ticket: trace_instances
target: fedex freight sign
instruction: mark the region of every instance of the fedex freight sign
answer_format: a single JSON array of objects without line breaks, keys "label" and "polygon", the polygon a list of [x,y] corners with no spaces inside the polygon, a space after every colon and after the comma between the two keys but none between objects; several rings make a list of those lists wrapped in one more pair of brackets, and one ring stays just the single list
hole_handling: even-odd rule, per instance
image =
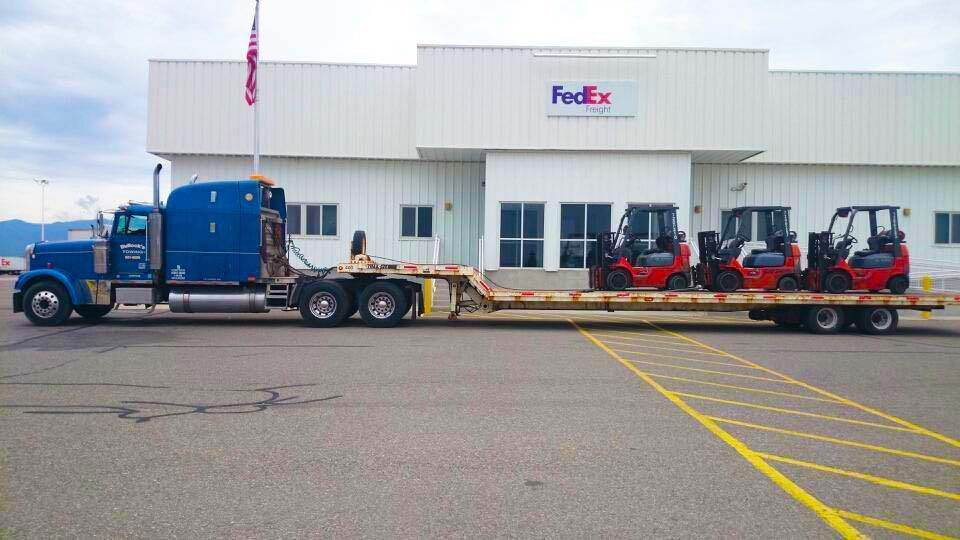
[{"label": "fedex freight sign", "polygon": [[635,116],[637,109],[637,81],[555,81],[547,83],[548,99],[547,116]]}]

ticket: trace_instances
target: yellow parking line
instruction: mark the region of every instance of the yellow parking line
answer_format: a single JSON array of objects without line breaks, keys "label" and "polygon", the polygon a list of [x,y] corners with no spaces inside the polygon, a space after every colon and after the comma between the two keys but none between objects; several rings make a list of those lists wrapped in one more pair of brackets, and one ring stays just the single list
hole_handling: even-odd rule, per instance
[{"label": "yellow parking line", "polygon": [[[650,349],[663,350],[675,352],[680,352],[706,355],[711,356],[726,356],[710,352],[695,351],[686,349],[679,349],[667,347],[663,347],[644,345],[644,349]],[[634,343],[613,341],[608,339],[609,340],[602,340],[604,343],[617,345],[638,345]]]},{"label": "yellow parking line", "polygon": [[719,353],[772,374],[791,381],[809,390],[882,418],[919,432],[930,437],[960,448],[960,441],[883,412],[870,407],[842,397],[827,391],[803,382],[730,353],[726,352],[683,335],[660,327],[653,323],[648,323],[652,326],[671,335],[685,339],[691,343],[698,344],[708,350]]},{"label": "yellow parking line", "polygon": [[751,403],[723,399],[696,394],[681,392],[673,392],[676,394],[685,397],[728,404],[750,408],[766,410],[783,413],[854,424],[886,429],[913,433],[917,433],[916,431],[906,428],[898,426],[858,420],[791,409],[774,407]]},{"label": "yellow parking line", "polygon": [[[653,343],[667,344],[672,339],[657,338],[659,339],[647,339],[635,337],[604,333],[594,331],[590,332],[595,336],[622,340],[637,341]],[[695,350],[700,348],[699,346],[685,343],[670,344],[686,348],[686,350]],[[685,349],[677,349],[681,351]]]},{"label": "yellow parking line", "polygon": [[660,331],[652,332],[626,331],[622,330],[615,330],[607,328],[599,328],[597,329],[591,329],[591,333],[598,335],[596,331],[597,330],[607,333],[618,334],[622,334],[626,336],[640,336],[655,337],[663,341],[665,340],[670,341],[684,341],[673,336],[665,335]]},{"label": "yellow parking line", "polygon": [[700,384],[758,393],[775,395],[821,402],[834,403],[841,403],[833,400],[811,396],[773,391],[725,384],[708,381],[651,373],[647,373],[653,377],[674,380],[685,382]]},{"label": "yellow parking line", "polygon": [[865,539],[865,536],[841,517],[832,508],[828,507],[761,458],[744,444],[707,417],[698,412],[681,399],[664,388],[650,376],[640,370],[629,361],[623,358],[573,321],[569,321],[578,331],[602,350],[615,359],[662,395],[700,423],[713,434],[729,445],[746,460],[783,490],[810,509],[846,539]]},{"label": "yellow parking line", "polygon": [[888,487],[957,500],[960,500],[960,494],[940,490],[867,474],[794,459],[781,456],[758,452],[758,455],[766,459],[835,474],[854,478]]},{"label": "yellow parking line", "polygon": [[640,360],[628,360],[635,363],[673,368],[682,370],[693,371],[703,373],[716,374],[740,378],[787,384],[792,384],[787,381],[776,379],[739,374],[721,371],[703,369],[690,367],[680,366],[672,364],[662,363]]},{"label": "yellow parking line", "polygon": [[960,466],[960,461],[941,457],[878,446],[860,442],[834,438],[815,434],[790,430],[713,416],[706,417],[717,422],[760,430],[827,442],[866,449],[878,452],[885,453],[956,466]]},{"label": "yellow parking line", "polygon": [[872,517],[860,515],[855,513],[839,509],[833,509],[836,513],[844,518],[887,529],[929,540],[960,540],[956,537],[948,536],[933,532],[914,528],[901,524],[891,522]]},{"label": "yellow parking line", "polygon": [[748,369],[754,369],[749,366],[738,364],[691,358],[682,356],[669,355],[658,353],[653,353],[613,348],[616,352],[649,356],[657,358],[668,358],[707,364],[734,367]]}]

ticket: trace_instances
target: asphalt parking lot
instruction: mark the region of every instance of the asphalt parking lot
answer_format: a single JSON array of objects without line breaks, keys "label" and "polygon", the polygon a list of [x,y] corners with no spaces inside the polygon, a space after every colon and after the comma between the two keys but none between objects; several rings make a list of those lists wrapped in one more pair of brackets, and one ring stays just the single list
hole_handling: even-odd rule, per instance
[{"label": "asphalt parking lot", "polygon": [[306,328],[295,313],[233,316],[189,315],[123,310],[92,326],[75,317],[63,327],[37,328],[10,309],[11,278],[1,278],[0,299],[0,538],[252,537],[821,538],[948,538],[960,535],[960,317],[903,317],[898,335],[878,338],[854,333],[819,338],[732,315],[504,312],[449,321],[440,314],[392,329],[370,330],[357,321],[331,330]]}]

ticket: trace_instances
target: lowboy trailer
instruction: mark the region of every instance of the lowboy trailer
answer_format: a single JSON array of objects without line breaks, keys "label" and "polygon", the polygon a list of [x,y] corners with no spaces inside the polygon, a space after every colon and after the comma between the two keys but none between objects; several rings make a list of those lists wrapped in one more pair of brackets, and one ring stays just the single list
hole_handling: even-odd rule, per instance
[{"label": "lowboy trailer", "polygon": [[[627,290],[622,291],[566,290],[526,290],[502,288],[492,284],[473,267],[457,265],[409,264],[381,264],[354,255],[354,261],[337,265],[338,273],[351,275],[354,279],[340,280],[346,290],[352,290],[356,285],[366,287],[380,279],[426,278],[447,280],[450,292],[449,317],[453,321],[462,311],[490,313],[503,310],[665,311],[748,312],[751,319],[772,321],[783,327],[803,327],[813,333],[824,334],[835,333],[852,324],[866,334],[893,334],[898,326],[898,310],[930,311],[960,304],[960,295],[912,294],[826,294],[803,292],[746,291],[723,293],[696,290],[680,291]],[[371,302],[375,298],[360,291],[359,296]],[[361,313],[376,308],[360,305]]]}]

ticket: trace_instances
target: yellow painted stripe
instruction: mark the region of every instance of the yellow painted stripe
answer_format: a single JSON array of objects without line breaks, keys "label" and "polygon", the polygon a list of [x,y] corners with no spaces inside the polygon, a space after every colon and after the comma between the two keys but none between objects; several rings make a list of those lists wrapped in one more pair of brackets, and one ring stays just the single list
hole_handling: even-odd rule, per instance
[{"label": "yellow painted stripe", "polygon": [[[663,347],[643,345],[644,349],[664,350],[666,351],[699,354],[711,356],[727,356],[710,352],[696,351],[685,349],[680,349],[669,347]],[[631,345],[636,346],[639,344],[627,342],[620,342],[608,339],[602,341],[607,344],[620,345]]]},{"label": "yellow painted stripe", "polygon": [[860,515],[855,513],[839,509],[835,509],[836,513],[844,518],[910,535],[920,538],[931,540],[960,540],[956,537],[949,536],[900,524],[887,521],[872,517]]},{"label": "yellow painted stripe", "polygon": [[741,364],[700,359],[691,358],[683,356],[670,355],[658,353],[653,353],[631,350],[610,347],[615,351],[621,353],[631,354],[654,357],[655,358],[667,358],[712,365],[716,365],[749,369],[755,369],[748,366]]},{"label": "yellow painted stripe", "polygon": [[646,343],[658,343],[664,345],[670,345],[685,348],[677,350],[696,350],[701,348],[693,344],[683,343],[675,343],[679,341],[669,337],[663,338],[645,339],[645,338],[631,336],[621,335],[621,333],[611,333],[591,331],[592,334],[596,337],[620,340],[638,341]]},{"label": "yellow painted stripe", "polygon": [[578,331],[602,350],[615,359],[679,408],[695,419],[716,436],[729,445],[747,461],[792,497],[809,508],[846,539],[867,539],[864,535],[838,515],[832,508],[828,507],[761,458],[744,444],[707,417],[698,412],[681,399],[668,391],[652,378],[615,352],[571,320],[570,322]]},{"label": "yellow painted stripe", "polygon": [[423,294],[424,310],[423,315],[428,316],[431,314],[433,305],[433,279],[427,277],[424,281],[422,290]]},{"label": "yellow painted stripe", "polygon": [[707,416],[712,420],[723,423],[760,430],[827,442],[866,449],[878,452],[956,466],[960,466],[960,461],[947,458],[878,446],[860,442],[830,437],[809,433],[790,430],[713,416]]},{"label": "yellow painted stripe", "polygon": [[765,459],[771,460],[839,475],[858,479],[884,486],[929,495],[947,498],[960,501],[960,494],[935,489],[886,478],[828,466],[765,453],[757,453]]},{"label": "yellow painted stripe", "polygon": [[[654,337],[659,339],[662,341],[666,340],[669,341],[684,341],[672,336],[666,335],[659,331],[651,332],[628,331],[620,330],[615,330],[607,328],[603,328],[601,329],[591,329],[590,331],[595,335],[602,335],[595,330],[600,330],[605,333],[622,335],[627,336],[641,336]],[[616,325],[620,327],[624,325]]]},{"label": "yellow painted stripe", "polygon": [[759,389],[719,383],[694,379],[651,373],[647,374],[653,377],[692,383],[738,390],[758,393],[775,395],[821,402],[834,403],[840,403],[836,401],[817,397]]},{"label": "yellow painted stripe", "polygon": [[768,406],[764,405],[717,398],[703,395],[680,392],[673,392],[676,394],[685,397],[733,405],[770,411],[835,421],[892,430],[901,431],[912,433],[917,433],[916,431],[895,425],[883,424],[809,412],[791,409]]},{"label": "yellow painted stripe", "polygon": [[688,367],[671,364],[640,360],[630,360],[633,362],[648,365],[658,366],[703,373],[716,374],[740,378],[770,382],[788,384],[793,384],[783,380],[733,373],[722,371],[710,370],[699,368]]},{"label": "yellow painted stripe", "polygon": [[698,344],[706,349],[714,352],[723,353],[728,357],[758,368],[771,374],[779,376],[791,381],[807,389],[845,404],[909,428],[953,446],[960,447],[960,441],[883,412],[870,407],[842,397],[828,391],[813,386],[750,361],[708,345],[683,335],[662,328],[653,323],[648,323],[652,326],[673,336],[682,338],[692,343]]}]

